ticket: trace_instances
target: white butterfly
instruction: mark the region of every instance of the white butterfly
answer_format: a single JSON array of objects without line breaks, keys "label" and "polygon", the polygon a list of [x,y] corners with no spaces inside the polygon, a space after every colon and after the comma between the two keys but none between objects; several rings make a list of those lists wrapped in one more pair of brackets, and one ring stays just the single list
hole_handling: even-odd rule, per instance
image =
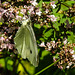
[{"label": "white butterfly", "polygon": [[31,63],[32,64],[36,67],[38,66],[38,52],[37,47],[36,40],[33,29],[32,28],[30,19],[29,19],[22,21],[22,24],[20,28],[20,30],[19,28],[14,39],[15,46],[17,49],[19,54],[21,54],[22,58],[26,59],[27,58]]}]

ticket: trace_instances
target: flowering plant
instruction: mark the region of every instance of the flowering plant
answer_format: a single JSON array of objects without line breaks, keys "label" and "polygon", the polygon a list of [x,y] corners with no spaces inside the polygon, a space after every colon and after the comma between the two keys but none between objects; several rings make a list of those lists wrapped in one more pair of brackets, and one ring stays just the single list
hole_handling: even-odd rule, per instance
[{"label": "flowering plant", "polygon": [[[3,75],[9,72],[9,74],[12,74],[13,72],[13,75],[16,74],[23,75],[23,73],[28,75],[28,74],[32,75],[36,74],[35,75],[46,73],[45,74],[49,75],[49,73],[53,75],[55,74],[57,75],[58,73],[61,74],[62,72],[66,74],[70,75],[71,69],[75,70],[75,30],[74,31],[75,25],[75,1],[59,0],[55,1],[37,0],[38,1],[34,0],[4,0],[6,1],[0,0],[0,63],[1,75]],[[15,35],[18,30],[20,27],[23,20],[27,19],[30,18],[32,25],[33,28],[35,33],[37,42],[39,54],[39,64],[37,68],[36,68],[30,64],[30,63],[26,58],[25,60],[21,58],[21,57],[18,53],[16,48],[14,42]],[[55,69],[55,73],[51,72],[53,68],[54,71]],[[45,67],[46,67],[46,68],[40,71],[40,69],[44,68]],[[47,68],[46,66],[48,65],[50,65]],[[50,68],[48,68],[52,66],[54,67]],[[44,71],[47,69],[48,69],[46,72]],[[61,69],[61,72],[58,71]],[[75,72],[75,71],[74,71],[73,75]],[[40,72],[37,71],[39,70]],[[41,73],[42,71],[43,73]],[[36,73],[37,72],[39,73]]]}]

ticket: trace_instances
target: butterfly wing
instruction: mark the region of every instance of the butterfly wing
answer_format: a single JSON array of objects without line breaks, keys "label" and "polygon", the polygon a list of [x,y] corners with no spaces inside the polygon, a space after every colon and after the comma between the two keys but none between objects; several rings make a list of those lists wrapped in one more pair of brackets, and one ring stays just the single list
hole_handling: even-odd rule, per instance
[{"label": "butterfly wing", "polygon": [[31,61],[32,65],[34,62],[34,65],[38,66],[38,52],[37,47],[36,40],[33,29],[32,28],[31,24],[30,24],[26,26],[28,27],[27,28],[29,32],[29,36],[27,37],[31,37],[29,39],[29,43],[30,47],[29,45],[30,49],[30,56],[27,58]]},{"label": "butterfly wing", "polygon": [[31,25],[30,21],[27,25],[27,22],[26,25],[22,25],[19,30],[18,30],[14,39],[15,45],[19,53],[20,55],[21,53],[22,58],[26,59],[27,57],[29,61],[36,67],[38,66],[38,53],[36,41],[35,37],[34,32],[31,26]]}]

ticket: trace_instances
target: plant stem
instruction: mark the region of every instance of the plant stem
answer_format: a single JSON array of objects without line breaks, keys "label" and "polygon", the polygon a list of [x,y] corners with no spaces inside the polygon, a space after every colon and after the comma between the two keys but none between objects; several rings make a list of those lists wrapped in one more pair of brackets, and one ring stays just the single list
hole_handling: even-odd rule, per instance
[{"label": "plant stem", "polygon": [[67,73],[64,69],[62,70],[65,74],[63,75],[67,75]]},{"label": "plant stem", "polygon": [[57,61],[51,64],[40,71],[35,74],[36,75],[40,74],[41,73],[52,66],[57,63],[60,59],[57,60]]},{"label": "plant stem", "polygon": [[7,74],[7,58],[3,59],[5,60],[5,74]]}]

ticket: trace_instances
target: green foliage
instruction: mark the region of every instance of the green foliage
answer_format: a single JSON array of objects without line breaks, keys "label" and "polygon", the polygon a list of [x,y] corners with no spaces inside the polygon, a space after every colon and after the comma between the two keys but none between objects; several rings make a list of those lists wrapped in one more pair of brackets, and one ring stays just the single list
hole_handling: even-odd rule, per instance
[{"label": "green foliage", "polygon": [[35,27],[39,29],[41,28],[40,24],[34,24],[34,28]]},{"label": "green foliage", "polygon": [[44,34],[44,38],[47,37],[47,38],[51,36],[53,31],[53,29],[52,29],[48,30],[49,31],[42,33]]},{"label": "green foliage", "polygon": [[[39,54],[39,63],[38,67],[35,68],[34,66],[30,64],[30,62],[26,59],[25,60],[20,57],[21,56],[13,53],[11,52],[13,51],[10,52],[7,50],[0,52],[0,54],[1,56],[2,54],[2,58],[0,55],[0,65],[0,70],[3,69],[1,73],[4,72],[6,73],[4,73],[5,75],[8,71],[9,74],[9,71],[11,75],[35,75],[33,74],[37,75],[39,74],[40,75],[74,75],[75,73],[75,68],[72,68],[60,70],[57,66],[53,66],[53,65],[57,65],[53,62],[53,57],[58,58],[59,58],[59,54],[55,54],[58,52],[60,52],[60,51],[58,48],[57,51],[55,51],[55,48],[52,50],[56,52],[54,55],[51,51],[46,50],[42,47],[40,47],[38,46]],[[65,0],[57,0],[55,4],[56,4],[56,8],[55,9],[51,8],[50,13],[51,11],[50,15],[55,15],[56,18],[57,16],[57,20],[54,22],[50,21],[50,24],[49,22],[47,27],[45,24],[42,26],[39,24],[34,23],[33,28],[36,36],[37,42],[38,45],[39,45],[41,41],[44,41],[46,45],[46,42],[54,41],[57,42],[59,38],[60,39],[62,44],[60,46],[60,50],[63,45],[63,43],[62,43],[65,37],[67,38],[68,42],[72,44],[73,43],[75,43],[75,25],[73,27],[73,23],[75,24],[75,18],[74,13],[75,13],[74,11],[75,9],[72,9],[70,13],[69,9],[72,8],[75,2],[75,1]],[[24,49],[27,48],[23,46],[27,46],[30,45],[28,42],[30,40],[29,38],[31,34],[28,31],[26,35],[24,31],[26,31],[26,30],[22,28],[21,32],[19,32],[21,33],[16,35],[20,37],[17,38],[18,45],[17,43],[18,47],[17,45],[19,52],[19,54],[21,54],[21,50],[22,48]],[[47,5],[48,4],[52,1],[48,0],[38,0],[38,2],[39,2],[37,7],[40,7],[40,11],[41,9],[43,13],[44,11],[42,9],[42,4],[44,1]],[[23,14],[19,12],[19,16],[22,16],[23,18]],[[3,23],[1,20],[0,24],[0,28],[1,27]],[[22,39],[26,36],[27,36],[26,40],[24,40]],[[25,56],[25,54],[24,54],[23,54],[22,58],[27,58],[23,56]],[[66,21],[67,19],[69,23],[66,23]],[[19,26],[18,22],[20,21],[16,21],[16,22]],[[26,43],[23,42],[25,41],[27,40],[27,42]],[[75,47],[73,48],[74,50],[75,52]],[[32,59],[28,59],[31,61],[32,61]],[[46,19],[47,17],[46,18],[42,18],[42,19]],[[34,50],[33,48],[30,49]],[[1,33],[0,36],[2,36]],[[32,44],[30,44],[33,45],[33,41]],[[10,1],[12,0],[7,0]],[[20,0],[23,1],[25,0]],[[15,31],[14,34],[15,36]],[[56,0],[52,0],[54,1]],[[26,45],[24,45],[25,43]],[[20,46],[21,44],[21,48]],[[32,57],[31,55],[30,57]],[[56,62],[58,62],[57,60]],[[10,26],[9,27],[10,29]],[[35,58],[35,55],[34,56]]]},{"label": "green foliage", "polygon": [[73,6],[71,5],[75,3],[75,1],[68,1],[64,2],[65,6],[67,4],[69,6]]},{"label": "green foliage", "polygon": [[68,37],[68,41],[72,43],[75,43],[75,34],[74,36],[73,32],[66,31],[68,32],[65,33],[69,34]]}]

